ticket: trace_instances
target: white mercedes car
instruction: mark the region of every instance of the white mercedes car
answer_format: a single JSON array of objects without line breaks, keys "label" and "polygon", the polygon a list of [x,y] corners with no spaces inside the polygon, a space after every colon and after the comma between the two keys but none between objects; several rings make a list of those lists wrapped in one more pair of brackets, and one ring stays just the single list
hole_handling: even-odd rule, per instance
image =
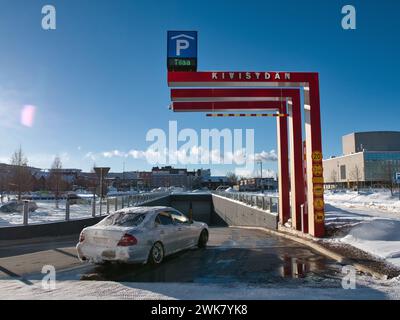
[{"label": "white mercedes car", "polygon": [[209,232],[207,223],[191,221],[182,213],[171,207],[132,207],[119,210],[111,214],[95,225],[83,229],[80,235],[79,242],[76,246],[79,260],[97,263],[112,262],[135,263],[147,263],[160,264],[166,256],[195,246],[205,247],[208,241]]}]

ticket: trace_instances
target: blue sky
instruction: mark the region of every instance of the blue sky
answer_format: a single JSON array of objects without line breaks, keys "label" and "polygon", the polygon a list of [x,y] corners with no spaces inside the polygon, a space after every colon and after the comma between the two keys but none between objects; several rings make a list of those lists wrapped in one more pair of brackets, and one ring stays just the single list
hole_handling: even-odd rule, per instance
[{"label": "blue sky", "polygon": [[[175,114],[168,110],[169,93],[166,81],[166,30],[197,30],[199,34],[198,70],[295,71],[316,71],[320,73],[324,157],[341,153],[341,136],[354,131],[379,130],[399,130],[399,104],[394,94],[398,92],[400,65],[400,45],[398,39],[400,27],[400,2],[395,0],[375,1],[334,1],[292,0],[270,1],[190,1],[114,1],[90,0],[46,1],[0,0],[0,162],[8,162],[12,152],[21,144],[32,166],[49,167],[55,154],[60,155],[65,167],[76,167],[87,170],[94,164],[111,166],[113,171],[122,171],[123,161],[127,170],[143,170],[152,168],[145,160],[116,156],[108,158],[101,153],[113,151],[145,150],[152,144],[145,141],[146,133],[153,128],[167,129],[169,120],[178,120],[178,129],[192,128],[198,131],[202,128],[254,128],[256,152],[276,150],[276,125],[273,119],[208,119],[202,114]],[[57,12],[57,30],[45,32],[41,27],[41,7],[46,4],[55,5]],[[343,30],[341,26],[341,7],[346,4],[353,4],[357,11],[357,30]],[[20,112],[24,105],[35,105],[36,111],[33,127],[20,125]],[[214,165],[212,169],[216,175],[231,170],[231,166]],[[276,169],[276,161],[263,164],[265,168]]]}]

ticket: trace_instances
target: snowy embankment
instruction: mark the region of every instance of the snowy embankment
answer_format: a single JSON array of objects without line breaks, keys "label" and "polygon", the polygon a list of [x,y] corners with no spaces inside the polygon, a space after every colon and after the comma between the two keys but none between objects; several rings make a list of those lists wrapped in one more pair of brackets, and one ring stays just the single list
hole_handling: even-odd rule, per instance
[{"label": "snowy embankment", "polygon": [[327,228],[338,228],[345,231],[345,234],[329,239],[332,241],[351,245],[382,259],[400,268],[400,202],[396,196],[391,196],[390,191],[381,191],[379,192],[373,192],[356,194],[357,192],[328,192],[325,194],[326,210],[326,224]]},{"label": "snowy embankment", "polygon": [[[30,212],[28,222],[29,224],[40,223],[52,222],[65,220],[65,200],[60,200],[57,208],[54,200],[39,200],[35,201],[38,207],[38,209],[33,212]],[[23,222],[23,214],[19,212],[8,213],[0,212],[0,227],[21,225]],[[78,219],[87,217],[91,216],[92,208],[90,204],[74,204],[70,206],[70,219]],[[99,205],[97,202],[96,212],[99,212]],[[103,211],[105,210],[105,206],[103,204]]]},{"label": "snowy embankment", "polygon": [[400,201],[398,193],[392,196],[389,190],[376,190],[374,191],[359,191],[359,194],[355,191],[339,191],[341,192],[326,191],[324,196],[325,198],[325,202],[333,205],[337,204],[343,207],[354,208],[364,208],[375,209],[383,211],[391,212],[400,214]]},{"label": "snowy embankment", "polygon": [[112,300],[116,299],[141,300],[165,300],[174,299],[213,300],[265,300],[272,299],[276,300],[321,299],[338,299],[343,300],[372,299],[376,300],[387,299],[400,300],[400,278],[395,278],[385,281],[379,281],[368,277],[358,276],[357,281],[357,287],[353,290],[345,290],[340,287],[289,287],[273,285],[265,287],[240,283],[232,283],[228,285],[188,283],[143,283],[100,281],[78,281],[74,280],[56,281],[56,289],[44,290],[40,281],[36,280],[27,284],[18,280],[0,280],[0,299],[11,299],[15,300],[28,299],[82,300],[89,299],[101,299]]}]

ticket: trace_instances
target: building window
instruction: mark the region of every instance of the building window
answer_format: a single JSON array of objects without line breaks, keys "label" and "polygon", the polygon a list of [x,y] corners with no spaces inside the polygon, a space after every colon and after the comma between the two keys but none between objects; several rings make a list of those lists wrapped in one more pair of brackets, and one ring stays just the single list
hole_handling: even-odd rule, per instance
[{"label": "building window", "polygon": [[345,180],[346,178],[346,167],[345,165],[341,165],[340,168],[340,178],[341,180]]}]

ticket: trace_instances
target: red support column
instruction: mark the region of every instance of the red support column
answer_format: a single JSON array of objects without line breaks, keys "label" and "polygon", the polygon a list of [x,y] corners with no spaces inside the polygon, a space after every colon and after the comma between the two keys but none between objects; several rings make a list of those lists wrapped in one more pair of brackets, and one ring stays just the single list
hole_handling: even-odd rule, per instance
[{"label": "red support column", "polygon": [[299,90],[295,90],[297,94],[292,94],[292,104],[289,104],[289,113],[290,135],[290,158],[291,168],[290,173],[291,180],[292,226],[297,230],[301,230],[301,208],[305,201],[304,177],[303,164],[303,157],[302,126],[300,104],[300,99]]},{"label": "red support column", "polygon": [[309,233],[316,237],[323,237],[325,232],[324,221],[325,217],[324,212],[323,183],[322,151],[321,134],[320,103],[318,74],[314,74],[309,83],[309,88],[305,88],[305,104],[306,126],[307,171],[308,201]]},{"label": "red support column", "polygon": [[[321,238],[324,234],[324,208],[323,193],[322,160],[321,128],[320,109],[319,86],[318,73],[308,72],[228,72],[220,71],[218,72],[168,72],[168,86],[173,87],[239,87],[243,88],[256,87],[300,87],[304,88],[304,99],[306,131],[307,185],[307,201],[308,207],[309,229],[310,234]],[[260,91],[256,89],[250,89],[243,95],[244,91],[237,91],[233,89],[226,89],[221,92],[220,89],[206,89],[209,96],[214,97],[216,92],[221,96],[229,97],[236,96],[252,97],[269,96],[268,94],[273,94],[272,90],[267,92]],[[199,90],[197,96],[204,96],[204,90]],[[289,91],[295,89],[286,89]]]},{"label": "red support column", "polygon": [[[290,216],[290,203],[289,184],[288,141],[288,130],[287,119],[283,117],[284,118],[277,118],[277,138],[278,160],[278,171],[279,175],[278,179],[279,191],[279,222],[283,225],[289,220]],[[283,102],[280,111],[282,113],[287,113],[286,103],[287,102]]]},{"label": "red support column", "polygon": [[308,194],[307,190],[307,170],[306,153],[307,155],[306,147],[306,143],[307,142],[303,141],[303,159],[304,179],[304,186],[305,192],[304,197],[305,203],[303,209],[303,224],[304,222],[303,231],[304,233],[308,233],[308,222],[309,224],[308,217],[308,203],[307,198]]},{"label": "red support column", "polygon": [[[247,101],[253,98],[260,98],[283,99],[290,102],[289,106],[290,122],[290,159],[291,167],[290,171],[291,183],[287,182],[280,183],[280,189],[290,188],[291,193],[290,197],[291,201],[291,206],[286,205],[286,194],[282,196],[281,210],[280,221],[284,223],[289,219],[283,216],[284,213],[289,215],[292,219],[292,224],[295,229],[301,230],[301,208],[305,201],[304,175],[303,168],[302,131],[302,124],[300,102],[300,89],[205,89],[171,89],[171,97],[174,111],[204,111],[212,109],[212,111],[223,110],[235,110],[239,109],[248,110],[264,109],[267,101]],[[282,182],[286,177],[287,163],[282,165]],[[286,133],[285,145],[283,149],[288,150],[287,128],[287,123],[285,122]],[[241,98],[241,101],[232,101],[231,98]],[[227,101],[218,101],[212,99],[221,99],[222,97]],[[200,99],[207,99],[207,102]]]}]

